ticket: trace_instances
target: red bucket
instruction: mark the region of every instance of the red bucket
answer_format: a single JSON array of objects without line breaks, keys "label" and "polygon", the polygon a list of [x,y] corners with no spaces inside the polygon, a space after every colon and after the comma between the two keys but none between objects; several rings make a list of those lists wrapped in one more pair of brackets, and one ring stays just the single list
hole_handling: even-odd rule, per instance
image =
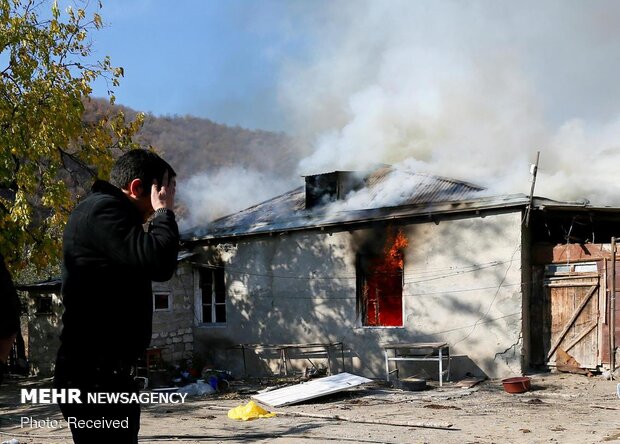
[{"label": "red bucket", "polygon": [[507,393],[522,393],[530,390],[531,386],[531,378],[527,377],[513,377],[507,378],[502,380],[502,382],[504,389]]}]

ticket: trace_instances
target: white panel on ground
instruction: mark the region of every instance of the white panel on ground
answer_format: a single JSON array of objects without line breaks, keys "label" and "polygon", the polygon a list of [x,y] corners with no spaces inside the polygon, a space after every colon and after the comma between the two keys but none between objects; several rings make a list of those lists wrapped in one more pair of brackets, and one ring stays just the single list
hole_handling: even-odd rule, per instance
[{"label": "white panel on ground", "polygon": [[363,377],[346,373],[339,373],[341,374],[326,377],[295,385],[252,396],[255,400],[270,406],[275,407],[289,405],[346,390],[364,383],[373,382],[373,380]]}]

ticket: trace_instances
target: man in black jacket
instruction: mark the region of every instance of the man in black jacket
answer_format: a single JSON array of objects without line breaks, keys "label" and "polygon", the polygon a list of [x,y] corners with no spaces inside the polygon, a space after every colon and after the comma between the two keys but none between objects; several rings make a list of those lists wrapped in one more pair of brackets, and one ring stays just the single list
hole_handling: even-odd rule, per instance
[{"label": "man in black jacket", "polygon": [[[170,165],[154,153],[141,149],[127,152],[118,159],[111,172],[110,183],[99,180],[92,187],[91,194],[74,209],[65,228],[63,242],[62,294],[65,308],[61,343],[56,362],[55,388],[80,388],[82,403],[59,404],[76,443],[136,443],[139,429],[140,407],[138,403],[120,404],[88,403],[87,393],[136,393],[138,389],[134,379],[133,368],[137,359],[148,348],[152,331],[152,300],[151,281],[168,281],[175,272],[179,242],[178,229],[173,211],[176,181],[176,174]],[[104,417],[108,426],[98,427]]]},{"label": "man in black jacket", "polygon": [[20,327],[19,317],[20,313],[20,302],[10,273],[5,263],[4,257],[0,253],[0,385],[2,382],[4,373],[7,367],[7,362],[15,339]]}]

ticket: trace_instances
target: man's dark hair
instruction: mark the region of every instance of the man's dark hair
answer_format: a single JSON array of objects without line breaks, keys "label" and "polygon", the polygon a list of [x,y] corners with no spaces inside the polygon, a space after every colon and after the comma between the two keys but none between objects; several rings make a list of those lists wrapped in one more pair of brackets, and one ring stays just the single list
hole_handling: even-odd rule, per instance
[{"label": "man's dark hair", "polygon": [[155,179],[160,187],[165,173],[167,170],[169,179],[177,175],[171,166],[154,152],[143,149],[135,149],[127,152],[118,158],[111,171],[110,178],[110,183],[115,186],[126,190],[133,179],[140,179],[144,185],[144,195],[150,194],[151,190],[151,185]]}]

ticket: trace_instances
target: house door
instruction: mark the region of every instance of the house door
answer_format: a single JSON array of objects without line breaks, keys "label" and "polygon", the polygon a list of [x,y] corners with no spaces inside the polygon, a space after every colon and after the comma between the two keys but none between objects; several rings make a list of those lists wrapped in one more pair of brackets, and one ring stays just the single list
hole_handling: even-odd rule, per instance
[{"label": "house door", "polygon": [[572,269],[569,273],[562,272],[558,273],[553,270],[550,274],[548,269],[544,285],[548,319],[544,321],[545,339],[544,348],[548,365],[560,367],[565,366],[584,369],[593,369],[600,365],[599,348],[599,278],[595,263],[593,269],[588,269],[583,273],[575,273]]}]

